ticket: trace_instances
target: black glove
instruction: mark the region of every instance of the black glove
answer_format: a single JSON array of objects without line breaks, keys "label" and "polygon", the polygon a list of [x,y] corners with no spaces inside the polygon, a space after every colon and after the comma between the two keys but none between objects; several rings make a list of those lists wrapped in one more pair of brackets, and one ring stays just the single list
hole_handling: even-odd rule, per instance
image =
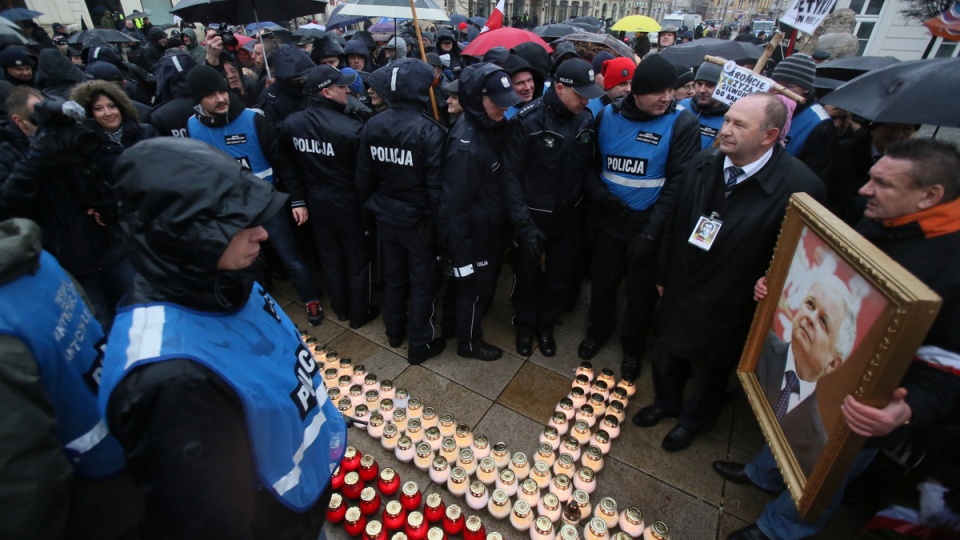
[{"label": "black glove", "polygon": [[638,266],[651,259],[656,255],[657,247],[657,243],[655,239],[648,234],[642,233],[636,236],[631,242],[627,250],[627,260],[631,268]]},{"label": "black glove", "polygon": [[543,248],[543,242],[547,240],[544,234],[534,226],[521,235],[519,245],[520,243],[521,254],[526,257],[535,261],[539,261]]},{"label": "black glove", "polygon": [[609,194],[596,203],[598,208],[602,213],[610,216],[619,221],[625,219],[629,214],[631,210],[627,204],[619,198],[611,194]]}]

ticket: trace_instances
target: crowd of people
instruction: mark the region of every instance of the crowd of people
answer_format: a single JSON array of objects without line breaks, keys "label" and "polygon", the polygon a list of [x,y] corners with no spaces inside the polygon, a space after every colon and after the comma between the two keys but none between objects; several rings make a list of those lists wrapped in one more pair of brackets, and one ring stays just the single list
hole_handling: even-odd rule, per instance
[{"label": "crowd of people", "polygon": [[[127,19],[122,30],[143,45],[119,47],[93,38],[76,50],[55,38],[42,50],[6,44],[0,54],[3,125],[0,131],[0,363],[5,409],[25,412],[3,435],[1,506],[15,509],[0,525],[3,536],[127,538],[316,538],[323,523],[330,473],[346,443],[343,419],[315,382],[317,368],[292,323],[268,294],[276,275],[290,278],[310,326],[323,323],[322,293],[338,319],[356,330],[382,316],[390,348],[406,347],[410,365],[441,355],[451,338],[460,357],[495,362],[504,352],[484,339],[483,326],[502,270],[512,271],[516,355],[558,355],[554,327],[585,286],[590,288],[589,327],[575,354],[589,361],[616,336],[622,346],[621,377],[634,381],[650,357],[655,400],[632,417],[635,426],[650,427],[669,416],[679,419],[661,443],[668,452],[684,450],[718,421],[727,399],[727,382],[741,355],[790,196],[807,192],[935,290],[945,301],[933,327],[889,404],[877,409],[848,398],[842,411],[851,431],[871,439],[847,479],[856,477],[884,445],[910,441],[936,447],[936,427],[950,417],[960,395],[960,346],[957,336],[960,233],[960,152],[949,143],[913,137],[919,126],[868,122],[852,128],[850,114],[817,104],[815,59],[799,53],[776,63],[768,75],[804,102],[764,92],[727,105],[713,99],[721,68],[706,62],[695,70],[673,65],[637,37],[639,61],[603,52],[584,59],[571,42],[558,42],[552,54],[537,44],[492,48],[481,57],[462,55],[462,35],[444,28],[377,36],[363,30],[290,40],[274,30],[240,41],[225,28],[144,29]],[[800,519],[767,448],[751,464],[714,463],[720,476],[781,493],[756,522],[730,538],[803,538],[824,528],[843,490],[816,524]],[[657,39],[659,51],[676,43],[678,29],[665,28]],[[824,321],[825,340],[835,344],[834,329]]]}]

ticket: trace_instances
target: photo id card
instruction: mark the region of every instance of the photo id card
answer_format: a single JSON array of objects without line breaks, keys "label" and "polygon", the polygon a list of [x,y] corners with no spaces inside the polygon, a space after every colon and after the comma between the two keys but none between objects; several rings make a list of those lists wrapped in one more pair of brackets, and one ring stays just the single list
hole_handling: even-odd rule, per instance
[{"label": "photo id card", "polygon": [[705,251],[709,251],[722,225],[722,221],[716,218],[718,214],[714,213],[709,217],[705,216],[701,216],[688,239],[689,243]]}]

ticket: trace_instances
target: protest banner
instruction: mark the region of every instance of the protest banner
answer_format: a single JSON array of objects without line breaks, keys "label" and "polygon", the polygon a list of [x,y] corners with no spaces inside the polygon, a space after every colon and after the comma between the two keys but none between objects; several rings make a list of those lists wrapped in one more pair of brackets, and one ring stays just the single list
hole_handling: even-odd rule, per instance
[{"label": "protest banner", "polygon": [[748,94],[759,92],[768,92],[775,84],[772,80],[757,74],[746,68],[739,66],[733,61],[728,61],[723,66],[721,77],[712,96],[716,100],[725,104],[731,105]]},{"label": "protest banner", "polygon": [[800,31],[809,35],[813,35],[815,30],[821,23],[827,14],[831,12],[835,6],[836,0],[792,0],[789,10],[780,18],[780,22],[784,23]]}]

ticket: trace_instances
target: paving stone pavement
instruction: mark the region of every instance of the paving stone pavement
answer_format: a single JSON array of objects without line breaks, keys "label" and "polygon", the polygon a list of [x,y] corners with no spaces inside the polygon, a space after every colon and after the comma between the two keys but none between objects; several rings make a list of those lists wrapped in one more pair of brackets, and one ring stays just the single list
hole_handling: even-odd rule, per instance
[{"label": "paving stone pavement", "polygon": [[[389,347],[381,318],[353,331],[346,322],[339,322],[326,300],[323,304],[327,318],[320,327],[309,327],[291,284],[277,281],[273,294],[297,326],[304,329],[344,357],[348,357],[382,379],[393,379],[395,386],[404,388],[440,413],[450,413],[492,442],[505,441],[511,450],[535,454],[538,436],[560,398],[568,393],[575,368],[581,363],[575,349],[585,334],[589,288],[586,283],[575,308],[564,316],[555,331],[559,350],[554,358],[546,358],[536,349],[529,358],[519,357],[515,351],[509,297],[513,279],[506,266],[492,310],[484,322],[485,339],[505,349],[503,359],[490,363],[458,358],[454,339],[449,341],[444,354],[417,367],[406,363],[407,343],[395,350]],[[620,438],[616,439],[600,473],[591,503],[607,495],[618,501],[621,510],[630,505],[640,507],[647,523],[665,521],[673,540],[725,539],[729,533],[755,520],[771,497],[759,490],[727,483],[710,469],[713,460],[747,461],[763,444],[762,436],[743,393],[735,389],[718,425],[682,452],[668,453],[659,444],[674,422],[669,419],[652,428],[636,428],[629,420],[641,406],[650,404],[653,398],[649,359],[645,357],[637,393],[631,400]],[[485,511],[471,512],[462,499],[429,482],[429,477],[411,464],[403,464],[366,433],[351,427],[347,438],[362,452],[375,455],[381,467],[390,466],[397,470],[402,480],[416,480],[425,494],[439,492],[447,504],[455,504],[482,518],[487,531],[499,531],[506,540],[526,540],[530,535],[513,530],[508,520],[497,521]],[[865,496],[852,505],[843,506],[821,538],[851,539],[871,515],[888,504]],[[593,361],[596,370],[608,366],[619,373],[620,347],[614,338]],[[328,540],[348,539],[341,525],[326,525]],[[910,503],[910,493],[904,493],[905,502]]]}]

